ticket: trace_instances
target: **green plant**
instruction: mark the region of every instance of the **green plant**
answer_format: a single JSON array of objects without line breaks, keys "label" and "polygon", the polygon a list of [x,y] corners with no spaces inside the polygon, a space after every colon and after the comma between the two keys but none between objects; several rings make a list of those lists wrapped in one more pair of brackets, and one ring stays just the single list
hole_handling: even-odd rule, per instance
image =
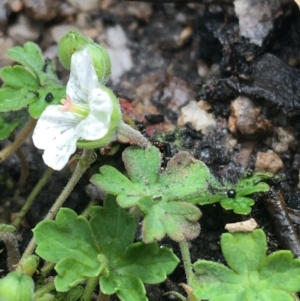
[{"label": "green plant", "polygon": [[192,295],[199,300],[222,301],[253,301],[257,300],[272,301],[292,301],[297,300],[295,293],[300,290],[300,259],[295,259],[290,251],[279,251],[266,255],[267,248],[266,235],[261,229],[248,233],[236,233],[232,234],[228,233],[222,234],[221,241],[221,248],[229,268],[221,264],[215,262],[204,260],[199,260],[193,264],[195,273],[190,284],[193,291]]},{"label": "green plant", "polygon": [[114,197],[108,197],[105,202],[104,207],[91,207],[91,220],[79,216],[70,209],[65,208],[60,210],[55,221],[43,221],[33,230],[38,246],[35,252],[45,259],[56,264],[55,269],[58,274],[55,278],[55,286],[58,291],[66,291],[87,279],[98,277],[102,293],[109,295],[116,293],[120,299],[130,301],[147,300],[143,283],[154,284],[164,281],[167,275],[174,270],[179,260],[169,248],[159,247],[157,243],[146,244],[139,242],[133,243],[137,224],[135,218],[116,204]]},{"label": "green plant", "polygon": [[[219,202],[224,209],[240,214],[248,214],[254,202],[250,194],[268,191],[269,187],[264,181],[273,176],[269,174],[259,173],[243,177],[234,185],[226,181],[218,181],[203,162],[196,160],[186,152],[179,152],[170,160],[165,169],[161,167],[161,154],[143,135],[123,121],[118,100],[112,91],[104,85],[110,73],[110,63],[108,55],[103,48],[75,31],[71,31],[59,43],[59,57],[64,66],[71,69],[67,87],[61,84],[51,61],[43,58],[39,45],[29,42],[22,47],[14,47],[6,54],[16,62],[15,66],[1,68],[0,75],[4,83],[0,90],[0,137],[15,140],[0,152],[0,162],[16,151],[23,167],[22,184],[26,179],[27,168],[25,158],[18,148],[33,131],[33,143],[38,148],[44,150],[43,159],[49,167],[34,188],[13,223],[14,227],[1,225],[0,237],[7,247],[9,272],[0,282],[0,301],[36,300],[41,301],[65,300],[70,301],[90,301],[94,292],[99,288],[99,301],[108,300],[110,295],[115,294],[123,301],[146,300],[145,284],[155,284],[165,281],[166,277],[175,269],[179,261],[171,249],[157,243],[166,236],[179,243],[188,283],[194,290],[190,298],[211,298],[212,287],[202,288],[198,281],[203,262],[191,264],[187,241],[199,237],[201,212],[197,205],[206,205]],[[137,145],[125,148],[123,159],[126,170],[124,174],[110,166],[101,166],[99,174],[93,174],[91,182],[108,193],[103,206],[90,203],[81,215],[70,209],[61,207],[81,177],[95,161],[97,149],[117,141]],[[20,259],[15,232],[35,198],[52,175],[53,171],[62,169],[69,161],[76,148],[82,149],[82,154],[74,156],[71,161],[75,160],[76,166],[70,179],[44,219],[33,229],[34,236]],[[290,258],[291,266],[287,265],[288,259],[283,259],[282,270],[287,270],[295,265],[295,261]],[[40,258],[47,261],[37,273],[39,258],[32,254],[35,249]],[[143,221],[141,238],[136,238],[139,221]],[[230,241],[223,240],[223,250],[231,249]],[[7,288],[12,285],[17,289],[12,294]],[[290,286],[288,293],[297,290],[297,286]],[[23,128],[18,134],[13,133],[16,127]],[[48,277],[55,269],[56,275],[54,279]],[[263,239],[257,243],[263,248]],[[29,120],[24,126],[24,118]],[[249,286],[245,276],[243,281]],[[243,266],[241,259],[239,265]]]}]

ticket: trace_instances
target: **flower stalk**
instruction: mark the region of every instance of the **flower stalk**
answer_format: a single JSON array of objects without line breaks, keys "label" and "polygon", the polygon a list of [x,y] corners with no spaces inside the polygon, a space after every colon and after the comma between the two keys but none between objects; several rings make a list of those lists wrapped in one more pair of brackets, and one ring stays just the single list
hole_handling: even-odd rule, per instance
[{"label": "flower stalk", "polygon": [[[93,150],[84,150],[82,155],[80,159],[77,164],[76,168],[72,176],[66,186],[50,209],[44,220],[50,220],[54,218],[57,213],[80,179],[89,167],[92,162],[93,162],[94,152]],[[26,258],[31,255],[34,251],[36,244],[33,237],[30,242],[22,256],[21,261],[20,259],[19,264]]]},{"label": "flower stalk", "polygon": [[26,139],[31,133],[35,127],[37,122],[37,120],[36,120],[31,117],[30,117],[27,123],[20,133],[17,135],[15,140],[10,144],[0,151],[0,162],[1,162],[8,158],[11,154],[15,152]]}]

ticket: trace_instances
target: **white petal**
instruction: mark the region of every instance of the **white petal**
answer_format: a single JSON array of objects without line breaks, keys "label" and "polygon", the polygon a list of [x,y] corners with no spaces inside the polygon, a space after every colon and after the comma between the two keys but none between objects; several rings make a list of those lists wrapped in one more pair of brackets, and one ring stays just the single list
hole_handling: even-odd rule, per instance
[{"label": "white petal", "polygon": [[76,52],[72,55],[71,62],[71,71],[70,78],[68,82],[66,92],[70,96],[74,103],[87,103],[88,99],[88,95],[92,92],[91,91],[99,86],[98,80],[95,69],[92,64],[92,60],[86,47],[83,51]]},{"label": "white petal", "polygon": [[49,105],[44,111],[38,121],[33,134],[33,142],[36,147],[40,149],[47,149],[48,145],[52,143],[65,132],[70,129],[74,131],[77,125],[82,120],[82,116],[67,112],[63,112],[59,110],[63,106],[58,105]]},{"label": "white petal", "polygon": [[60,136],[53,141],[50,141],[43,155],[44,163],[55,170],[61,170],[68,162],[71,155],[75,152],[76,148],[76,143],[78,138],[74,129],[70,129],[66,131]]},{"label": "white petal", "polygon": [[86,140],[96,140],[104,137],[107,133],[110,127],[111,116],[113,111],[113,104],[110,97],[108,93],[101,89],[99,88],[93,90],[89,96],[90,112],[88,116],[77,126],[76,131],[79,137]]}]

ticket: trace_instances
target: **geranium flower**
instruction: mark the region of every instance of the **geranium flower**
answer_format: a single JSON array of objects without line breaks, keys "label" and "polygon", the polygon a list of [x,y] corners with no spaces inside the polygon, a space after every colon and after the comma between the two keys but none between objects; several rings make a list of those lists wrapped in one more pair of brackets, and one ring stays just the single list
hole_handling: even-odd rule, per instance
[{"label": "geranium flower", "polygon": [[49,105],[42,114],[38,121],[33,134],[33,143],[37,148],[45,150],[43,155],[44,163],[56,170],[61,170],[67,163],[70,157],[76,151],[76,144],[78,140],[94,141],[102,138],[109,134],[110,141],[114,131],[121,119],[120,109],[117,100],[111,91],[107,88],[99,84],[88,50],[84,50],[74,53],[71,60],[71,73],[66,89],[67,94],[66,99],[61,100],[62,105]]}]

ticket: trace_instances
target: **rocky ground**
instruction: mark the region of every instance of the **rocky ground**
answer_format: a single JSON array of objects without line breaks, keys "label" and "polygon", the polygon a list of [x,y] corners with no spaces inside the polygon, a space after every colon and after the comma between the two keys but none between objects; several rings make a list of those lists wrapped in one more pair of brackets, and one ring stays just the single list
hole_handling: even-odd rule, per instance
[{"label": "rocky ground", "polygon": [[[191,243],[192,261],[202,258],[222,261],[219,244],[219,235],[223,233],[225,224],[253,217],[268,234],[270,249],[289,248],[300,257],[300,246],[297,231],[300,220],[299,170],[300,166],[299,142],[300,132],[300,70],[299,34],[300,12],[294,1],[273,0],[267,1],[226,0],[222,1],[202,0],[187,3],[183,0],[176,3],[165,3],[161,0],[150,2],[107,0],[98,1],[92,0],[49,1],[45,0],[8,0],[0,2],[0,68],[13,63],[4,54],[10,47],[23,44],[27,41],[34,41],[42,48],[44,56],[55,61],[62,82],[67,83],[68,73],[59,63],[57,57],[57,41],[72,28],[92,38],[108,49],[112,63],[112,76],[108,84],[120,98],[124,113],[132,118],[153,143],[159,144],[166,159],[180,149],[185,149],[207,164],[217,177],[235,181],[248,170],[269,171],[279,176],[280,180],[271,183],[276,192],[281,191],[281,207],[276,206],[266,197],[258,196],[251,216],[241,217],[225,211],[218,206],[204,206],[201,221],[202,231],[200,237]],[[30,139],[23,147],[30,169],[29,177],[25,186],[19,188],[20,166],[17,156],[13,156],[0,165],[1,175],[0,222],[10,223],[35,184],[45,169],[40,152],[34,148]],[[23,223],[19,235],[21,251],[30,238],[31,229],[45,214],[67,181],[70,172],[67,167],[63,172],[54,174],[49,184],[39,196]],[[180,290],[178,283],[185,281],[183,270],[180,266],[164,284],[149,287],[149,300],[168,300],[164,293],[171,290]],[[89,198],[83,189],[88,182],[88,175],[72,194],[66,205],[79,211],[83,209]],[[1,269],[5,270],[5,252],[2,252]],[[180,136],[163,134],[180,129]],[[113,160],[119,163],[120,155]]]}]

